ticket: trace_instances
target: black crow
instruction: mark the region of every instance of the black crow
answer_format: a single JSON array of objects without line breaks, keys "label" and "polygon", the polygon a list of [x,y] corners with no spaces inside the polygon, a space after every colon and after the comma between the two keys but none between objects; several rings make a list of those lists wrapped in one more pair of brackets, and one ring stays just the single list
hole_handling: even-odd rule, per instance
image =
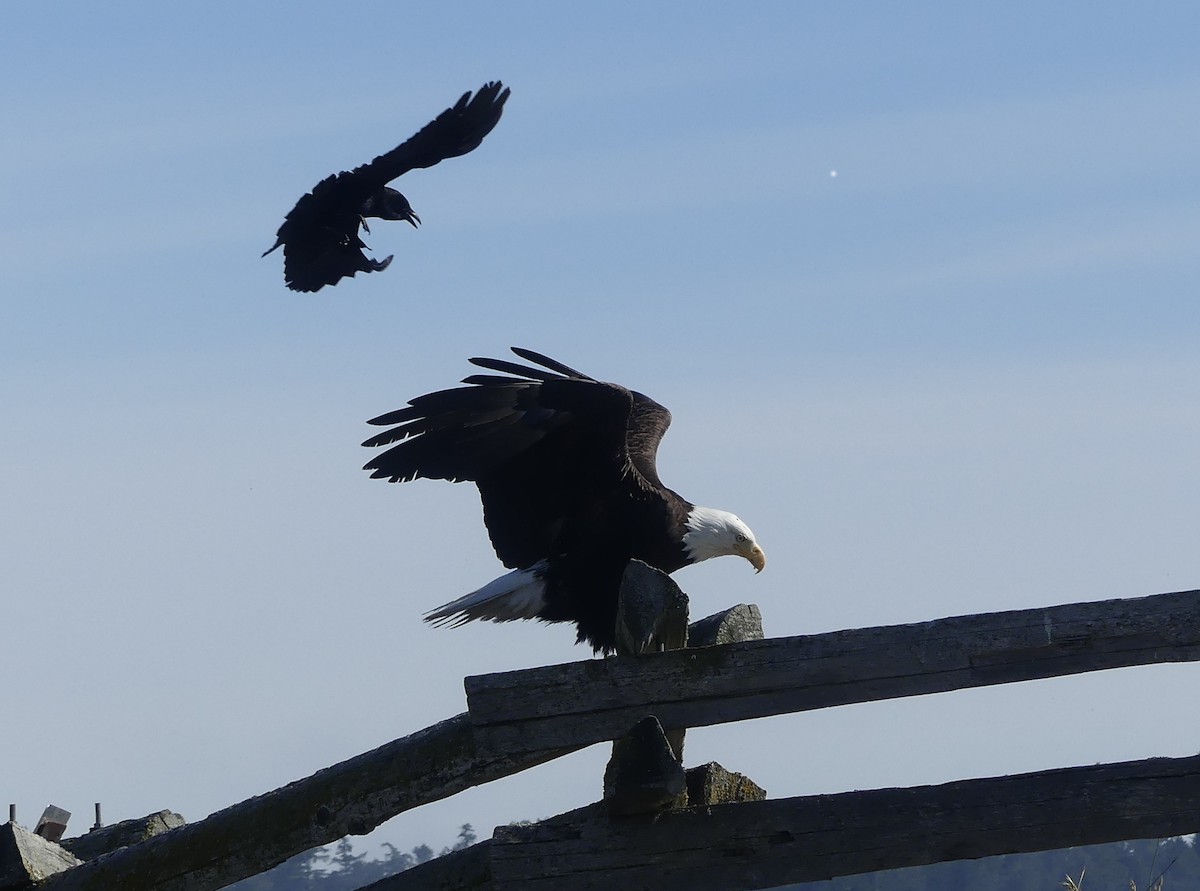
[{"label": "black crow", "polygon": [[477,147],[498,122],[510,91],[498,81],[487,83],[472,96],[469,90],[454,104],[400,146],[351,171],[338,173],[323,180],[297,202],[277,232],[277,241],[263,256],[283,245],[286,286],[297,291],[314,291],[360,272],[383,271],[393,259],[391,255],[380,261],[369,259],[362,251],[368,248],[358,235],[359,227],[369,233],[366,217],[407,221],[415,227],[421,222],[404,195],[386,184],[413,169],[430,167],[445,159],[466,154]]}]

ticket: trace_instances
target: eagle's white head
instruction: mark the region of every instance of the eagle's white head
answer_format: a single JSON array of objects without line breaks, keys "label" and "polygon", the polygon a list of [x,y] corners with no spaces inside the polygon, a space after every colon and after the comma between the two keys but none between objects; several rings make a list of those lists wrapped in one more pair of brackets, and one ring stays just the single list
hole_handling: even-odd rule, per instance
[{"label": "eagle's white head", "polygon": [[726,511],[696,506],[692,508],[686,521],[687,530],[683,537],[683,545],[690,561],[694,563],[714,557],[728,555],[746,558],[759,572],[765,567],[766,559],[764,551],[758,544],[752,531],[739,517]]}]

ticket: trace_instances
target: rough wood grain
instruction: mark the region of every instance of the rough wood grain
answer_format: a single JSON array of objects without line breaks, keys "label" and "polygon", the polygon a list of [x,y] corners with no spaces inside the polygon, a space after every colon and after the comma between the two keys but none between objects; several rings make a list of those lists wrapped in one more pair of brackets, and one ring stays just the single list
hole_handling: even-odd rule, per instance
[{"label": "rough wood grain", "polygon": [[76,866],[80,861],[57,843],[46,839],[11,821],[0,826],[0,889],[27,888],[31,881],[36,881]]},{"label": "rough wood grain", "polygon": [[604,770],[603,797],[610,817],[649,813],[687,804],[687,785],[684,769],[657,720],[649,715],[614,743],[612,757]]},{"label": "rough wood grain", "polygon": [[751,640],[762,640],[764,636],[761,612],[756,604],[739,604],[693,623],[689,626],[687,638],[689,647],[705,647]]},{"label": "rough wood grain", "polygon": [[738,802],[766,800],[767,794],[765,790],[744,774],[730,771],[714,761],[688,769],[685,774],[687,789],[687,804],[692,807]]},{"label": "rough wood grain", "polygon": [[492,839],[378,882],[363,891],[651,891],[739,891],[924,864],[1140,838],[1156,838],[1192,833],[1200,828],[1200,758],[1155,759],[926,786],[694,807],[643,818],[608,819],[600,803],[535,824],[516,824],[497,828]]},{"label": "rough wood grain", "polygon": [[62,840],[61,845],[82,861],[88,861],[117,849],[142,842],[149,838],[186,824],[183,816],[168,810],[164,810],[142,818],[126,820],[118,823],[92,830],[83,835]]},{"label": "rough wood grain", "polygon": [[466,678],[469,711],[481,750],[514,752],[526,747],[579,746],[616,738],[644,716],[654,714],[666,728],[694,727],[866,701],[923,694],[1141,664],[1200,660],[1200,590],[1133,598],[950,618],[916,624],[862,629],[582,662]]},{"label": "rough wood grain", "polygon": [[[40,881],[35,887],[49,891],[210,891],[278,864],[292,855],[349,834],[363,834],[401,811],[519,771],[590,743],[614,739],[641,718],[654,713],[665,727],[690,727],[876,699],[911,695],[1153,662],[1200,660],[1200,591],[974,616],[909,625],[590,661],[466,680],[472,711],[211,816]],[[1015,803],[994,822],[963,804],[957,816],[977,821],[968,840],[953,843],[938,836],[912,853],[914,821],[923,826],[947,818],[944,809],[957,803],[916,804],[913,789],[854,794],[881,796],[871,807],[902,813],[907,836],[894,853],[871,860],[867,870],[1004,852],[1158,835],[1182,834],[1197,829],[1195,765],[1189,759],[1138,763],[1162,766],[1161,776],[1109,778],[1020,809]],[[779,801],[715,806],[706,815],[688,811],[663,817],[666,827],[694,821],[695,837],[716,851],[723,832],[734,840],[740,818],[722,814],[722,808],[757,808],[762,820]],[[730,842],[729,857],[748,851],[764,863],[792,843],[783,834]],[[835,850],[821,860],[815,878],[847,868]],[[835,826],[825,815],[808,831],[814,844]],[[688,870],[669,856],[668,848],[645,851],[662,862]],[[1125,795],[1125,810],[1113,804],[1103,783]],[[659,828],[633,839],[639,846],[659,837]],[[1189,774],[1168,773],[1187,760]]]},{"label": "rough wood grain", "polygon": [[[1056,770],[995,779],[969,780],[942,785],[718,805],[667,812],[651,818],[608,820],[595,805],[535,825],[498,827],[489,847],[491,884],[471,886],[504,891],[597,891],[602,888],[632,891],[736,891],[937,862],[1123,840],[1172,836],[1200,831],[1200,756]],[[397,882],[394,891],[410,887]]]},{"label": "rough wood grain", "polygon": [[67,827],[71,813],[62,808],[49,804],[44,810],[35,827],[34,834],[52,842],[59,843]]},{"label": "rough wood grain", "polygon": [[351,834],[364,834],[400,812],[448,796],[474,785],[489,782],[567,753],[563,750],[492,755],[477,752],[468,716],[463,714],[325,769],[309,777],[215,813],[204,820],[184,826],[54,875],[36,885],[37,891],[211,891],[266,870],[296,854]]},{"label": "rough wood grain", "polygon": [[[618,607],[616,623],[616,651],[619,655],[639,656],[649,652],[680,649],[688,644],[689,599],[669,575],[637,559],[631,559],[624,570],[618,593]],[[682,761],[686,728],[674,728],[666,736],[677,760]]]},{"label": "rough wood grain", "polygon": [[636,655],[666,649],[679,649],[687,644],[689,601],[687,596],[669,575],[637,559],[631,559],[625,568],[618,593],[618,609],[616,623],[617,652],[627,655]]}]

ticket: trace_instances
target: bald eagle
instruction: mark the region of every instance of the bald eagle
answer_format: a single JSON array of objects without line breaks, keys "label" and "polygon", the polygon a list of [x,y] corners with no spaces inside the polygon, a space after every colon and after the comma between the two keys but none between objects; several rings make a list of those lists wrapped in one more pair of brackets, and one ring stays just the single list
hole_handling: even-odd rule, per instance
[{"label": "bald eagle", "polygon": [[513,347],[513,353],[540,368],[499,359],[471,358],[470,363],[498,374],[474,374],[463,379],[465,386],[417,396],[405,407],[372,419],[369,424],[392,427],[362,443],[369,448],[392,446],[364,465],[373,477],[399,482],[420,478],[475,482],[480,492],[485,524],[498,557],[511,571],[476,590],[427,613],[426,622],[456,624],[480,618],[500,622],[521,619],[576,623],[579,642],[588,641],[597,653],[615,650],[619,585],[626,566],[634,557],[668,574],[695,562],[723,555],[742,556],[761,572],[767,558],[747,525],[731,512],[693,505],[660,482],[655,454],[672,417],[666,408],[646,396],[614,383],[605,383],[534,351]]},{"label": "bald eagle", "polygon": [[300,199],[277,231],[277,240],[263,257],[283,245],[286,286],[297,291],[317,291],[325,285],[334,285],[345,276],[381,271],[391,263],[391,255],[380,261],[369,259],[363,252],[367,247],[358,234],[359,227],[369,233],[366,217],[407,221],[415,228],[421,222],[404,195],[386,184],[412,169],[431,167],[448,158],[464,155],[475,149],[497,124],[510,91],[498,81],[487,83],[471,97],[470,92],[401,145],[362,166],[327,177]]}]

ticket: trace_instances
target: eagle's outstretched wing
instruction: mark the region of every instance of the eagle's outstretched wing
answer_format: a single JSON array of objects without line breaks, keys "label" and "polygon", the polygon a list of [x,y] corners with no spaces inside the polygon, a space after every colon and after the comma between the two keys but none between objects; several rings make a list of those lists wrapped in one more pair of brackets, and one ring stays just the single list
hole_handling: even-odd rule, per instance
[{"label": "eagle's outstretched wing", "polygon": [[670,422],[670,413],[659,404],[620,385],[600,381],[533,351],[514,348],[518,356],[543,367],[535,368],[504,360],[473,358],[472,363],[499,374],[475,374],[464,379],[465,386],[415,397],[406,407],[372,419],[369,423],[393,428],[363,442],[366,447],[392,446],[364,466],[373,476],[395,482],[421,478],[476,481],[484,503],[486,525],[499,557],[507,566],[522,566],[545,556],[562,535],[566,518],[604,502],[612,491],[627,487],[668,498],[654,467],[658,445]]}]

